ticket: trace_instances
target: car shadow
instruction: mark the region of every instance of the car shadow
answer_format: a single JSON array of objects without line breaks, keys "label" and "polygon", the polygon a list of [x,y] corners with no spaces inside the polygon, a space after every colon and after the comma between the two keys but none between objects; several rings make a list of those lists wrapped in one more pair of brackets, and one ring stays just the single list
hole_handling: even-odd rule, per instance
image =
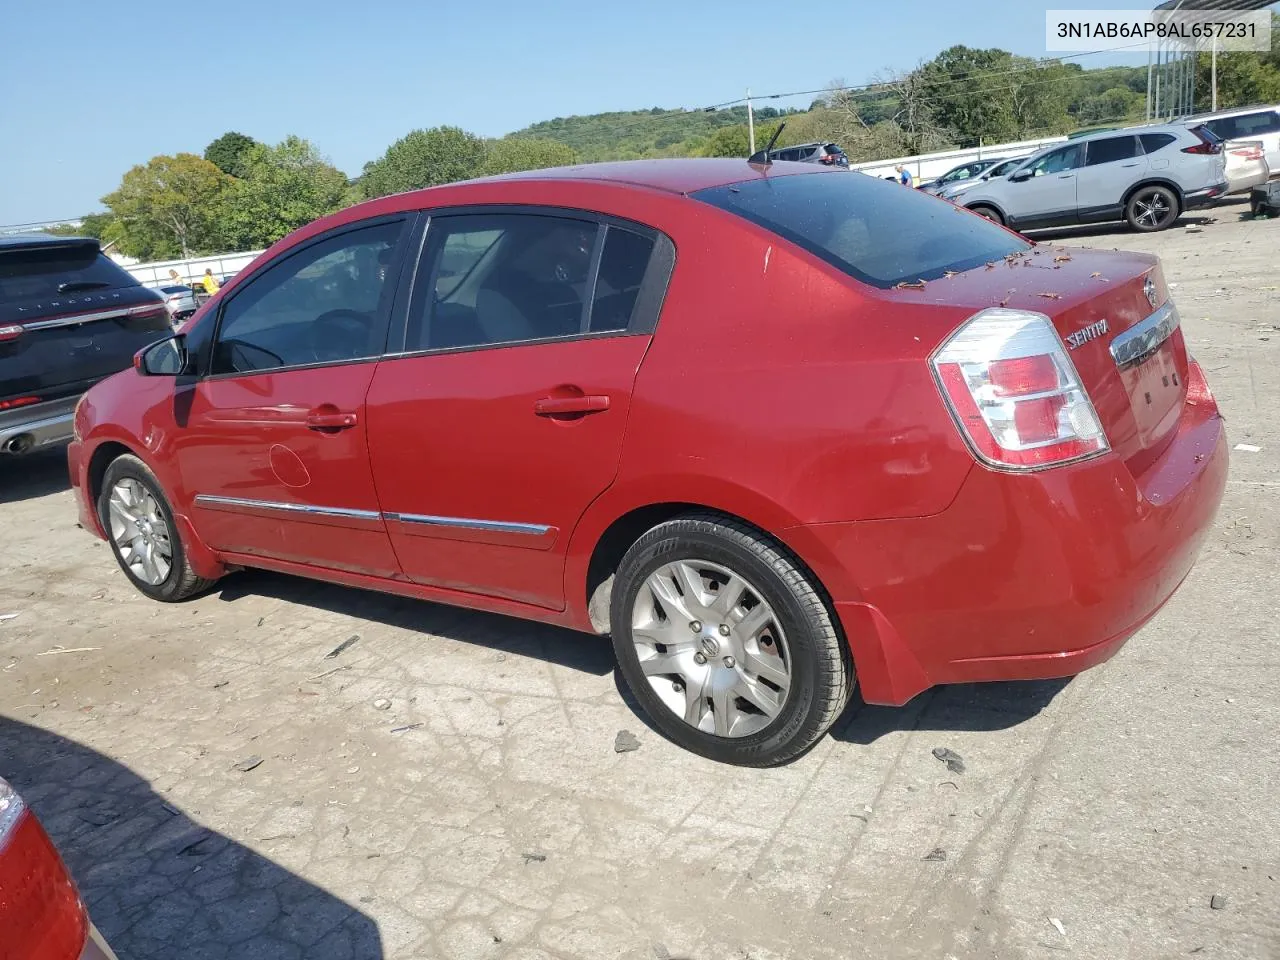
[{"label": "car shadow", "polygon": [[324,960],[379,959],[384,955],[377,923],[360,910],[193,819],[153,791],[145,779],[122,764],[68,738],[0,716],[0,773],[18,790],[47,830],[75,879],[95,924],[121,959],[183,957],[304,957]]},{"label": "car shadow", "polygon": [[539,659],[596,676],[605,676],[614,669],[615,661],[611,644],[604,638],[526,620],[425,601],[258,570],[245,570],[222,581],[218,590],[219,599],[232,604],[247,596],[263,596],[411,631],[429,634],[506,653]]},{"label": "car shadow", "polygon": [[[1144,236],[1130,229],[1124,222],[1108,222],[1047,229],[1021,231],[1028,239],[1039,242],[1106,236]],[[1181,217],[1170,230],[1184,229],[1188,226],[1202,227],[1218,219],[1211,214],[1198,213]]]},{"label": "car shadow", "polygon": [[1012,728],[1035,717],[1068,685],[1071,677],[1047,680],[994,682],[940,686],[932,688],[902,707],[875,706],[865,703],[857,692],[831,732],[832,738],[844,742],[868,745],[889,734],[902,730],[990,732]]},{"label": "car shadow", "polygon": [[[829,736],[837,741],[868,746],[883,737],[899,731],[951,731],[992,732],[1011,728],[1038,716],[1069,683],[1071,677],[1050,680],[993,682],[933,687],[900,708],[868,705],[856,690],[849,704],[830,730]],[[664,735],[652,722],[621,677],[620,672],[615,672],[615,685],[620,696],[641,722],[658,736]]]},{"label": "car shadow", "polygon": [[62,491],[70,487],[65,447],[60,445],[55,448],[18,457],[7,455],[0,456],[0,503],[12,503],[41,497]]}]

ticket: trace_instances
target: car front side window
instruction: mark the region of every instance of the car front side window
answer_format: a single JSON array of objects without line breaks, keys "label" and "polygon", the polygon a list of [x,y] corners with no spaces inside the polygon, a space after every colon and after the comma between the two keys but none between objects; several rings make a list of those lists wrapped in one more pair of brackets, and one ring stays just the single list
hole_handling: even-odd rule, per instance
[{"label": "car front side window", "polygon": [[1031,165],[1030,170],[1032,176],[1037,177],[1066,172],[1078,168],[1081,151],[1081,147],[1078,143],[1068,147],[1053,151]]},{"label": "car front side window", "polygon": [[386,306],[394,284],[391,269],[405,221],[393,220],[345,231],[309,245],[266,268],[232,296],[222,309],[210,364],[210,374],[245,374],[286,367],[357,360],[379,355],[384,347]]}]

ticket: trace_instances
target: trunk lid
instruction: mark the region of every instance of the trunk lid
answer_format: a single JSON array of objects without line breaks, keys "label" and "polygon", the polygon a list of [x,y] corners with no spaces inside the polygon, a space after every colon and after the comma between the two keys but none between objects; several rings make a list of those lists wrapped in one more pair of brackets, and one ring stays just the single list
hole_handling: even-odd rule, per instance
[{"label": "trunk lid", "polygon": [[1135,474],[1149,466],[1172,437],[1186,397],[1188,357],[1175,306],[1171,303],[1158,259],[1149,255],[1037,245],[1027,252],[987,266],[929,282],[920,296],[977,310],[999,305],[1048,315],[1059,334],[1104,427],[1112,450],[1124,459]]},{"label": "trunk lid", "polygon": [[24,242],[14,239],[0,245],[0,404],[19,397],[26,404],[78,394],[97,381],[129,366],[136,351],[171,332],[168,313],[162,300],[99,252],[97,240],[30,238]]}]

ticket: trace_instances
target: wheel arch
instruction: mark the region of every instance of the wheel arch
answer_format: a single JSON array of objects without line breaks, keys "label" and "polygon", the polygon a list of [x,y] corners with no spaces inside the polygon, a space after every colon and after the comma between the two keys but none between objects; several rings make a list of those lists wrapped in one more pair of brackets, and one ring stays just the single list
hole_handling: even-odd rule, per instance
[{"label": "wheel arch", "polygon": [[834,621],[833,594],[848,595],[851,589],[843,570],[814,539],[805,535],[805,528],[786,510],[734,486],[734,497],[703,495],[638,498],[610,498],[608,505],[598,501],[575,529],[566,564],[566,595],[575,618],[586,631],[608,633],[608,614],[613,575],[627,550],[649,529],[675,517],[691,513],[712,513],[742,523],[777,541],[810,578],[815,588],[827,603]]},{"label": "wheel arch", "polygon": [[963,205],[967,211],[978,213],[976,208],[983,207],[990,208],[1000,215],[1002,221],[1002,225],[1009,225],[1010,218],[1001,205],[993,201],[980,199]]}]

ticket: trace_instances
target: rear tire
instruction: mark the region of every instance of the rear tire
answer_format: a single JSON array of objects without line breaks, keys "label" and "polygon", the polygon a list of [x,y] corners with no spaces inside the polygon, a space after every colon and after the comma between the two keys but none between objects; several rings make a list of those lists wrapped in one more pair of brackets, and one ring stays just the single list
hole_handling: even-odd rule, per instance
[{"label": "rear tire", "polygon": [[969,208],[973,212],[998,224],[1004,225],[1005,221],[999,211],[992,207],[979,204]]},{"label": "rear tire", "polygon": [[1181,214],[1180,204],[1176,195],[1168,188],[1156,184],[1138,189],[1129,199],[1125,208],[1125,217],[1131,228],[1140,232],[1155,232],[1166,229],[1174,224]]},{"label": "rear tire", "polygon": [[149,598],[164,602],[180,602],[206,590],[215,582],[199,577],[191,568],[169,504],[157,479],[147,465],[135,456],[126,453],[112,461],[105,471],[97,505],[100,520],[118,564],[135,587]]},{"label": "rear tire", "polygon": [[[626,553],[617,572],[611,599],[612,638],[621,676],[656,728],[676,744],[715,761],[754,767],[782,765],[802,755],[828,731],[850,699],[855,679],[852,658],[815,581],[780,544],[744,523],[715,514],[689,514],[661,524],[644,534]],[[698,578],[681,580],[680,571]]]}]

